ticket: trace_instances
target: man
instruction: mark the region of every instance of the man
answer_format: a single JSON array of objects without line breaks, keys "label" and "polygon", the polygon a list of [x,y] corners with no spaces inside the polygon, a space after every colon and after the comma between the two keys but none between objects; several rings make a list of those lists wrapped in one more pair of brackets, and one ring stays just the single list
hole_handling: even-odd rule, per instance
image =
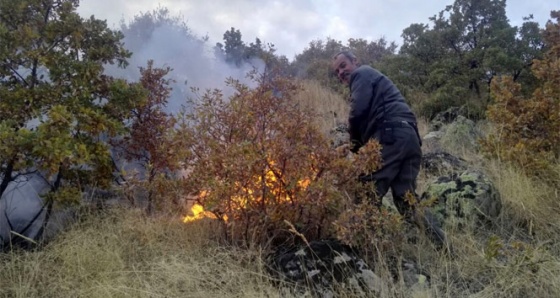
[{"label": "man", "polygon": [[432,215],[425,210],[422,217],[417,210],[406,201],[405,195],[409,192],[415,196],[416,181],[422,159],[421,141],[416,124],[416,117],[395,85],[384,75],[370,66],[364,65],[360,66],[355,55],[348,51],[342,51],[333,57],[333,67],[340,81],[349,86],[351,97],[351,106],[349,118],[350,151],[355,152],[371,139],[377,139],[382,146],[381,152],[383,161],[381,169],[368,175],[360,176],[361,181],[374,183],[376,203],[380,208],[382,197],[391,189],[394,202],[398,210],[407,220],[411,220],[419,226],[424,226],[428,235],[439,248],[445,244],[445,234],[438,226]]}]

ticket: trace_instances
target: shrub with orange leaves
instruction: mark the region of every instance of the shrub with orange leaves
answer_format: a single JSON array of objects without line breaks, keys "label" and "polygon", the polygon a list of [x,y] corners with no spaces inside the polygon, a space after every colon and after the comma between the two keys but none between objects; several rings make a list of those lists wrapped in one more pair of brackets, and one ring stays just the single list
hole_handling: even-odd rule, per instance
[{"label": "shrub with orange leaves", "polygon": [[177,136],[181,140],[184,156],[184,164],[190,174],[184,181],[185,192],[197,194],[196,200],[206,211],[210,211],[223,223],[228,241],[238,244],[264,246],[313,240],[337,236],[334,223],[342,212],[352,207],[354,195],[365,192],[367,186],[359,183],[357,178],[360,174],[373,171],[381,165],[379,143],[372,142],[352,158],[340,156],[330,145],[329,141],[314,124],[315,111],[295,101],[294,96],[300,87],[295,81],[286,78],[252,74],[257,87],[251,88],[231,78],[227,83],[236,91],[228,98],[219,90],[210,90],[193,100],[191,109],[182,115]]},{"label": "shrub with orange leaves", "polygon": [[530,98],[525,98],[521,91],[521,86],[513,81],[512,77],[504,77],[493,81],[491,87],[492,93],[495,103],[488,108],[488,119],[495,124],[496,130],[482,141],[482,149],[487,154],[519,166],[529,174],[550,182],[559,182],[558,175],[551,166],[558,162],[560,155],[560,17],[560,11],[554,11],[550,14],[556,21],[549,21],[543,34],[547,50],[542,60],[534,60],[532,67],[532,72],[540,83]]}]

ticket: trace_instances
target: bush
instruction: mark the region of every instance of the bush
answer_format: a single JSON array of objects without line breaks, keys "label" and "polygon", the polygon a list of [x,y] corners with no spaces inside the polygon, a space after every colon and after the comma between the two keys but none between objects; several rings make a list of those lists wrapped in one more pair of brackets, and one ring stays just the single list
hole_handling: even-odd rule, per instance
[{"label": "bush", "polygon": [[532,68],[532,72],[540,83],[538,87],[533,93],[531,98],[524,98],[520,84],[514,82],[510,76],[497,79],[492,82],[491,88],[495,103],[488,108],[488,118],[497,128],[482,143],[484,152],[489,155],[494,156],[523,168],[527,173],[549,181],[559,182],[558,175],[553,166],[560,156],[560,96],[560,12],[551,12],[552,17],[556,18],[556,23],[549,22],[544,33],[544,38],[548,49],[542,60],[534,60]]},{"label": "bush", "polygon": [[236,92],[227,100],[220,90],[209,91],[193,101],[191,110],[183,114],[177,136],[181,139],[186,169],[189,177],[183,181],[186,191],[193,194],[197,203],[223,223],[225,233],[229,241],[237,244],[266,246],[270,244],[295,243],[303,239],[307,241],[336,236],[334,222],[344,210],[355,208],[352,201],[353,195],[365,192],[368,185],[359,184],[357,177],[362,173],[372,172],[380,166],[379,144],[373,142],[364,147],[353,159],[339,156],[329,145],[329,141],[314,124],[316,116],[310,108],[293,99],[300,88],[294,81],[278,77],[272,78],[253,75],[258,87],[252,88],[230,79],[228,83]]},{"label": "bush", "polygon": [[[125,191],[126,197],[138,196],[138,193],[143,193],[147,202],[146,210],[150,213],[164,201],[164,197],[170,197],[169,188],[176,182],[169,178],[167,174],[178,170],[179,166],[173,142],[175,120],[174,116],[165,112],[171,92],[171,79],[166,78],[171,71],[171,67],[161,68],[154,67],[154,62],[149,60],[147,66],[140,68],[141,77],[140,83],[144,90],[146,96],[144,101],[131,110],[128,122],[128,133],[122,137],[111,140],[116,158],[123,161],[121,172],[125,172],[130,168],[130,173],[124,173],[123,177],[128,187],[138,191],[135,196],[134,191]],[[129,200],[134,202],[133,198]]]}]

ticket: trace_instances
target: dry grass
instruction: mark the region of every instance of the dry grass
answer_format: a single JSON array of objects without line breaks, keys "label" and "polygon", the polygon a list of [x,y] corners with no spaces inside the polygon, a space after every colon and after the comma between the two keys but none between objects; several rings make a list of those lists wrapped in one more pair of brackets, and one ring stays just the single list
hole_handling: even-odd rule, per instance
[{"label": "dry grass", "polygon": [[[261,254],[257,251],[245,251],[219,244],[213,240],[215,229],[210,222],[200,221],[190,224],[183,224],[178,217],[166,216],[147,218],[137,211],[128,209],[116,209],[104,215],[90,215],[59,238],[41,250],[30,252],[15,251],[1,256],[0,296],[5,297],[282,297],[280,290],[273,286],[272,279],[265,271]],[[411,289],[404,286],[399,280],[392,281],[385,263],[376,264],[377,272],[387,281],[378,297],[557,297],[560,292],[560,264],[557,258],[544,243],[529,243],[516,248],[508,238],[500,237],[497,243],[500,251],[496,258],[490,258],[491,238],[485,239],[478,233],[450,233],[458,256],[451,259],[435,251],[427,240],[421,238],[419,243],[405,245],[405,258],[416,260],[432,277],[431,287]],[[355,297],[347,293],[339,293],[338,297]]]},{"label": "dry grass", "polygon": [[[491,178],[500,194],[503,206],[501,215],[494,224],[471,231],[447,231],[457,255],[451,260],[433,252],[428,246],[422,245],[415,246],[409,244],[405,249],[407,257],[414,259],[430,272],[433,282],[430,297],[560,297],[560,219],[558,215],[560,210],[560,200],[557,190],[545,184],[523,175],[521,171],[496,161],[486,161],[486,163],[474,165],[485,171]],[[480,160],[480,156],[462,156],[468,160]],[[427,185],[429,181],[419,181],[419,185]]]},{"label": "dry grass", "polygon": [[[262,255],[257,251],[244,251],[216,243],[215,229],[210,222],[200,221],[190,224],[183,224],[179,217],[169,215],[147,218],[135,210],[117,209],[102,215],[89,215],[80,223],[41,250],[30,252],[19,251],[0,255],[0,296],[5,297],[283,297],[263,268]],[[495,224],[472,231],[447,231],[455,250],[455,256],[451,258],[434,250],[429,242],[420,235],[419,242],[405,244],[402,257],[413,260],[431,276],[431,285],[426,288],[407,288],[401,280],[392,281],[386,262],[373,265],[386,283],[378,297],[560,297],[560,199],[558,190],[524,175],[521,171],[496,161],[483,161],[475,152],[466,152],[463,158],[474,163],[491,177],[500,193],[503,204],[503,213]],[[343,122],[347,108],[344,101],[312,82],[304,82],[305,91],[300,94],[300,100],[313,105],[322,117],[320,125],[326,129],[337,121]],[[353,297],[348,293],[342,292],[335,297]],[[420,130],[425,131],[428,124],[421,121]],[[336,111],[339,119],[333,118]],[[422,185],[428,181],[418,181]]]},{"label": "dry grass", "polygon": [[558,237],[560,232],[560,195],[557,189],[532,177],[528,177],[519,170],[511,166],[503,164],[495,160],[488,163],[486,167],[488,173],[493,177],[493,181],[499,191],[502,200],[506,207],[504,215],[501,219],[502,226],[510,230],[523,229],[532,237],[539,238],[544,241],[553,237]]},{"label": "dry grass", "polygon": [[317,126],[325,133],[327,133],[337,125],[343,123],[347,123],[347,116],[349,112],[349,104],[337,94],[324,88],[317,81],[302,81],[301,83],[303,90],[297,94],[295,100],[313,109],[317,115]]},{"label": "dry grass", "polygon": [[210,223],[202,221],[192,224],[183,224],[179,217],[165,216],[147,218],[136,210],[116,209],[107,214],[89,217],[43,249],[32,252],[12,252],[1,256],[0,285],[0,296],[5,297],[264,297],[277,297],[279,292],[270,285],[261,265],[258,252],[241,251],[219,245],[211,239],[214,228]]}]

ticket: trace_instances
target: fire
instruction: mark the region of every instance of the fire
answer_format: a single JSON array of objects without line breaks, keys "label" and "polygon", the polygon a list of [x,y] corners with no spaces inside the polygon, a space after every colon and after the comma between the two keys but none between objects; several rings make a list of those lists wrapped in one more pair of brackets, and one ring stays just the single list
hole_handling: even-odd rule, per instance
[{"label": "fire", "polygon": [[216,219],[216,217],[213,213],[204,210],[203,206],[197,203],[198,204],[194,204],[192,208],[191,207],[192,216],[185,216],[183,220],[184,224],[190,222],[204,218],[209,218]]},{"label": "fire", "polygon": [[[195,221],[200,219],[205,218],[217,219],[217,217],[212,213],[208,211],[205,211],[203,206],[198,203],[196,203],[191,207],[191,211],[192,215],[188,215],[183,218],[183,222],[186,223]],[[205,191],[202,191],[199,196],[199,198],[203,198],[207,196],[209,192]]]},{"label": "fire", "polygon": [[[292,199],[287,193],[282,193],[282,189],[278,184],[278,178],[272,168],[271,168],[265,173],[264,177],[259,176],[255,177],[256,185],[265,185],[274,198],[279,201],[286,202],[292,201]],[[257,195],[258,191],[250,187],[244,187],[238,184],[240,183],[235,183],[244,194],[243,196],[233,197],[231,201],[233,204],[232,208],[237,209],[243,209],[251,202],[260,202],[265,199]],[[190,210],[192,214],[184,217],[183,220],[184,223],[192,222],[204,218],[208,218],[217,219],[216,215],[209,211],[206,211],[202,205],[195,203]],[[311,179],[304,179],[297,182],[298,187],[305,189],[311,184]],[[202,191],[199,195],[199,199],[203,199],[208,195],[208,191]],[[269,167],[274,167],[275,163],[271,161]],[[221,218],[226,221],[229,219],[225,215]]]}]

